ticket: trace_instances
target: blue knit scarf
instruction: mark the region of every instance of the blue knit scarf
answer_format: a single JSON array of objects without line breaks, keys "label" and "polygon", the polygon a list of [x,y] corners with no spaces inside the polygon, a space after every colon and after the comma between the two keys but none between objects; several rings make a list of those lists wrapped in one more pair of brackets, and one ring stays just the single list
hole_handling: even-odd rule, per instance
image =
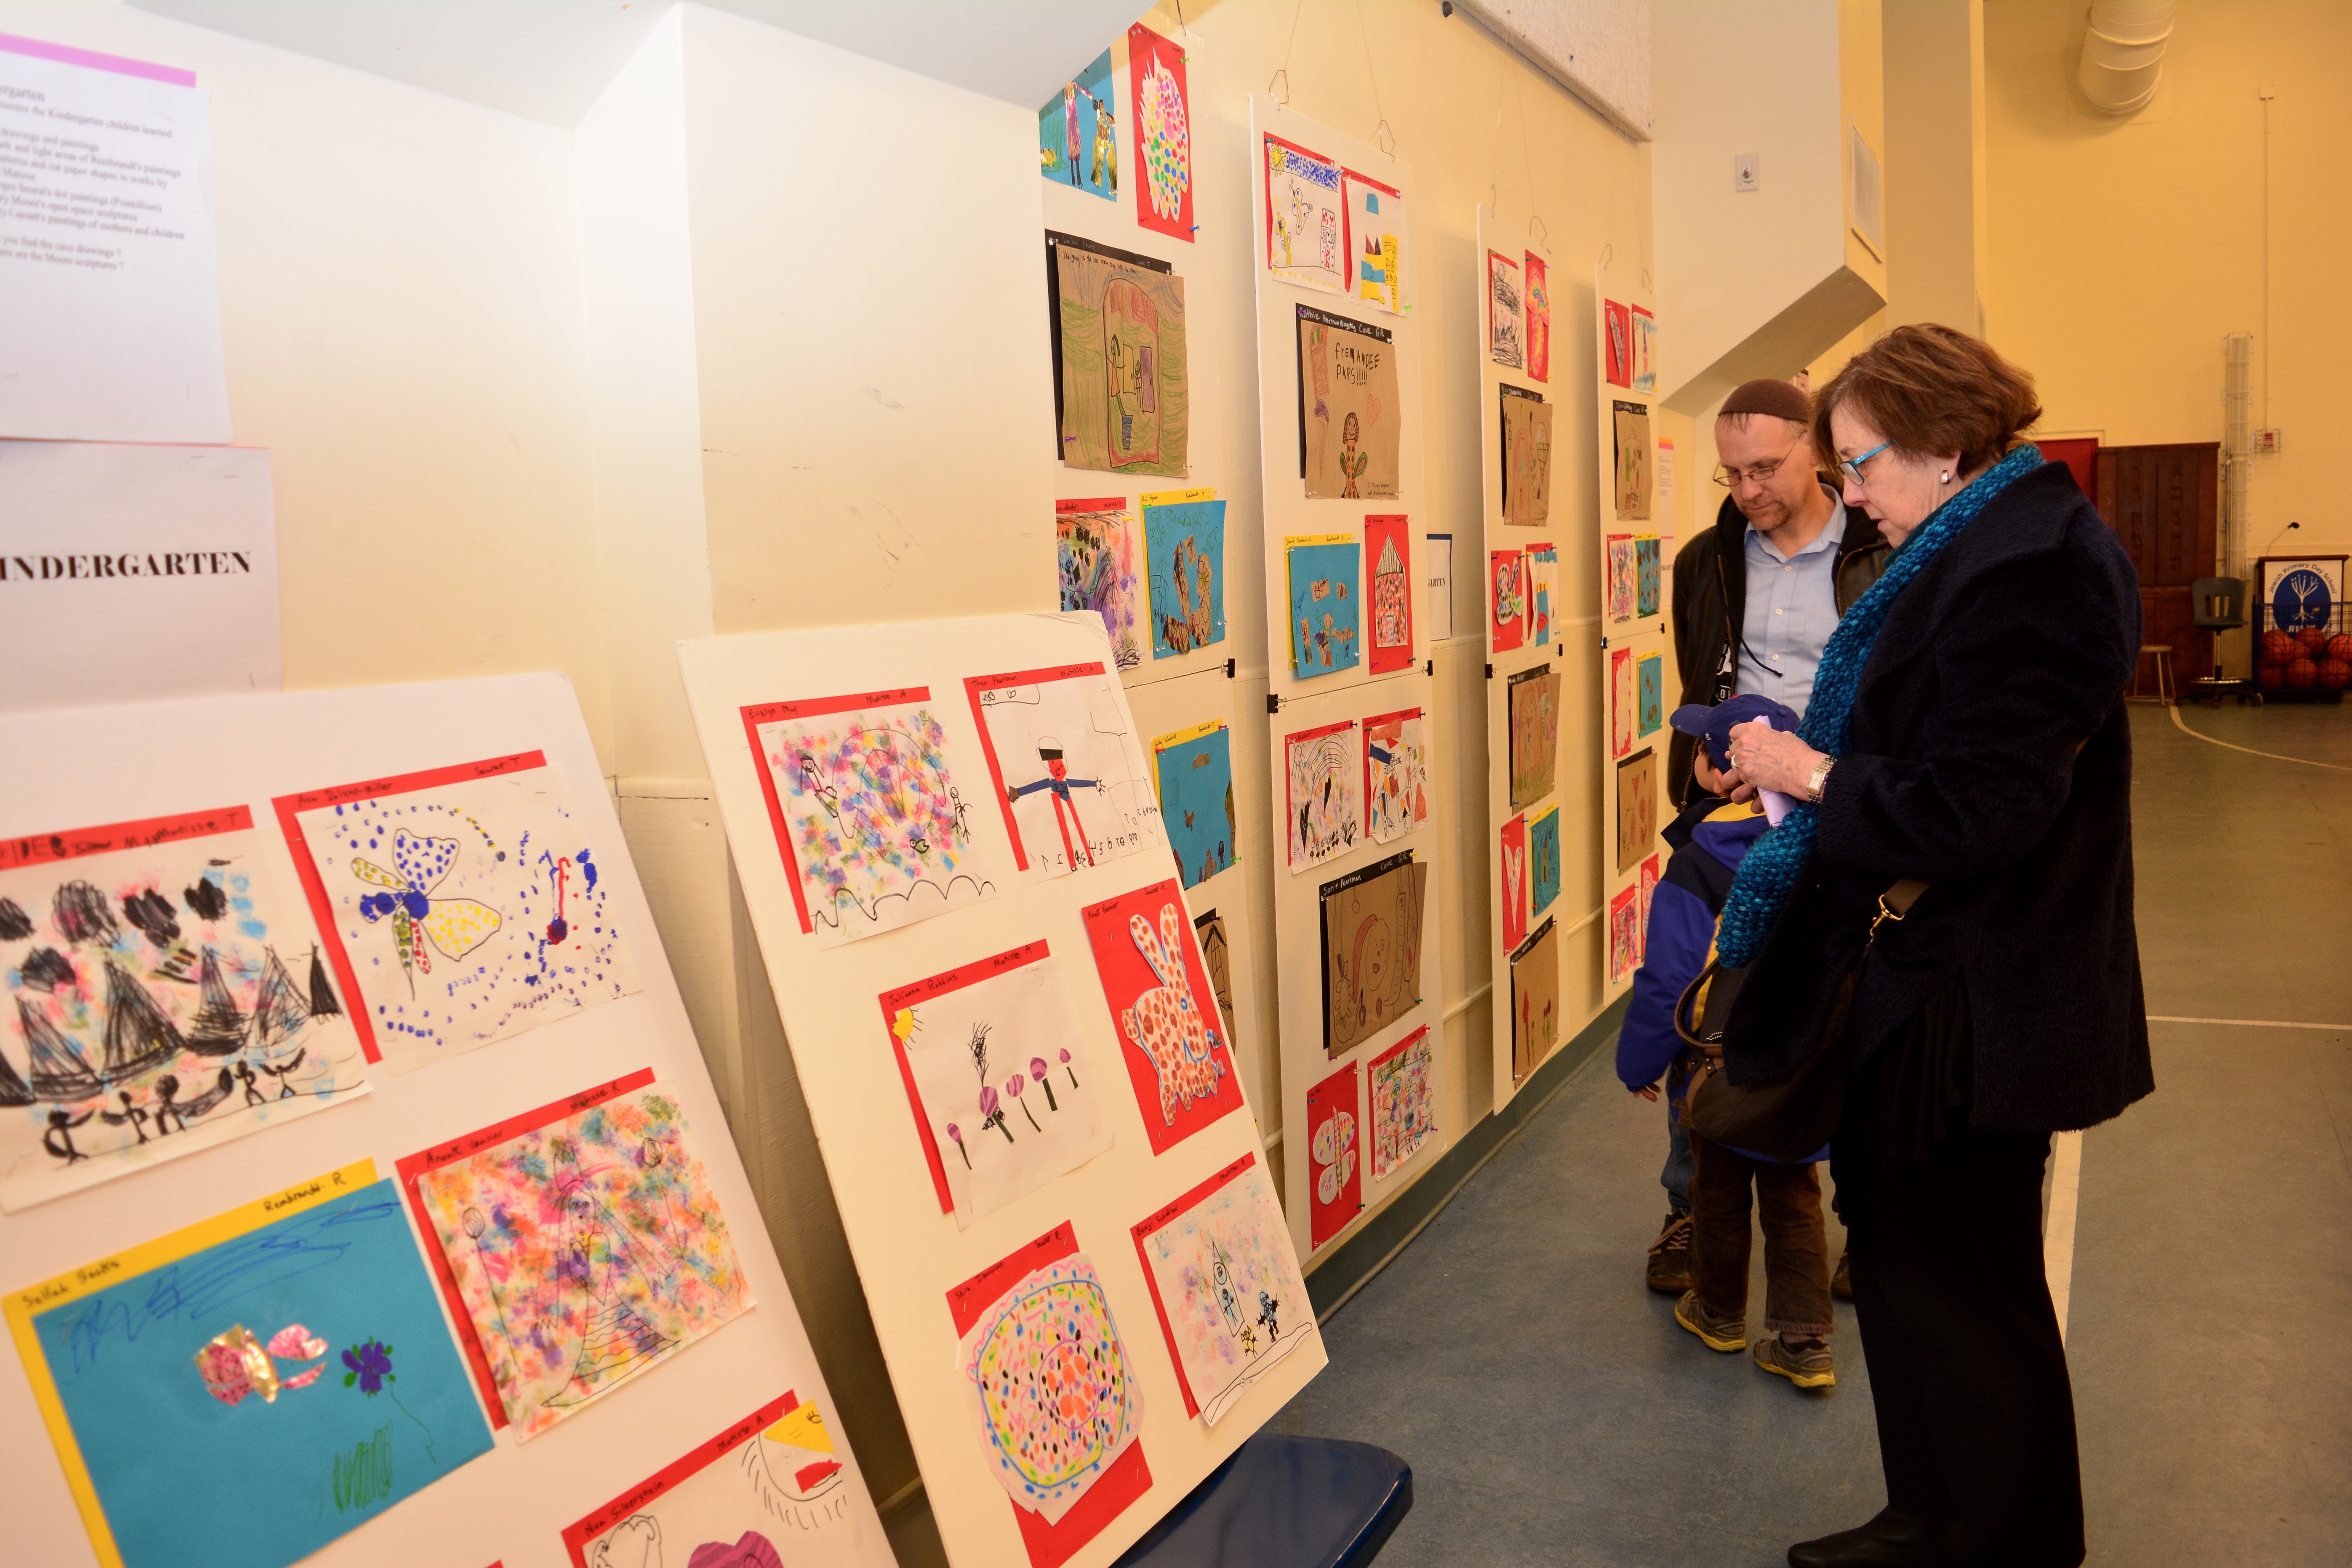
[{"label": "blue knit scarf", "polygon": [[[1844,615],[1827,641],[1800,737],[1817,751],[1840,758],[1851,749],[1851,713],[1859,681],[1877,637],[1901,593],[2002,489],[2045,461],[2031,443],[2020,446],[1937,509],[1889,558],[1882,576]],[[1811,858],[1820,813],[1811,803],[1800,803],[1750,847],[1740,862],[1721,917],[1717,952],[1725,967],[1741,967],[1752,962]]]}]

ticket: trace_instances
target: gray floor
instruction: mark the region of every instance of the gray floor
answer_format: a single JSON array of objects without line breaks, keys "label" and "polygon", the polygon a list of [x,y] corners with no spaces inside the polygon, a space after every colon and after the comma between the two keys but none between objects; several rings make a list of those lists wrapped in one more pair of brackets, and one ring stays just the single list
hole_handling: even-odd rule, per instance
[{"label": "gray floor", "polygon": [[[1381,1559],[1383,1568],[1432,1564],[1775,1565],[1790,1541],[1858,1522],[1883,1504],[1867,1382],[1849,1309],[1840,1308],[1838,1389],[1812,1396],[1700,1346],[1639,1283],[1643,1252],[1664,1208],[1654,1181],[1664,1139],[1656,1107],[1628,1097],[1597,1058],[1377,1278],[1325,1326],[1332,1366],[1276,1419],[1276,1429],[1379,1441],[1412,1461],[1417,1503]],[[2340,1328],[2352,1295],[2352,1031],[2154,1023],[2158,1095],[2084,1138],[2069,1330],[2095,1564],[2343,1564],[2352,1558],[2352,1342]],[[2234,752],[2184,735],[2162,708],[2137,709],[2138,909],[2150,1014],[2184,1018],[2352,1023],[2352,773]],[[2352,715],[2336,707],[2185,710],[2187,723],[2217,740],[2352,769]]]}]

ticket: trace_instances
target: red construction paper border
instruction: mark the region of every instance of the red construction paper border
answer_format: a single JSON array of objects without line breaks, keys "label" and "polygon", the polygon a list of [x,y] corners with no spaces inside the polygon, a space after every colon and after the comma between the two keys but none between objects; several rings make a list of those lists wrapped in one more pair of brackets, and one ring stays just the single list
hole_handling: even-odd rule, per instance
[{"label": "red construction paper border", "polygon": [[253,819],[248,806],[239,805],[0,840],[0,871],[8,869],[253,828]]},{"label": "red construction paper border", "polygon": [[[1338,160],[1270,132],[1261,132],[1262,140],[1256,153],[1263,172],[1265,163],[1265,145],[1271,144],[1298,153],[1307,158],[1330,165],[1339,172],[1340,187],[1336,194],[1343,209],[1343,235],[1347,220],[1344,215],[1346,166]],[[1276,268],[1272,259],[1276,231],[1273,213],[1270,172],[1262,174],[1265,246],[1261,265],[1268,271]],[[1349,291],[1346,286],[1347,271],[1343,269],[1341,296],[1346,297]],[[1300,287],[1312,287],[1285,279]]]},{"label": "red construction paper border", "polygon": [[1201,1410],[1179,1352],[1172,1328],[1145,1248],[1146,1238],[1234,1180],[1255,1163],[1255,1152],[1249,1152],[1131,1227],[1132,1237],[1169,1353],[1177,1373],[1188,1416],[1198,1417]]},{"label": "red construction paper border", "polygon": [[942,1212],[952,1214],[954,1206],[943,1161],[928,1121],[909,1060],[892,1026],[896,1012],[917,1002],[931,999],[1050,957],[1047,940],[1040,939],[1019,947],[881,994],[879,998],[884,1022]]},{"label": "red construction paper border", "polygon": [[[1200,952],[1198,937],[1180,880],[1171,877],[1084,908],[1081,911],[1122,1062],[1155,1157],[1244,1106],[1234,1049]],[[1105,934],[1114,942],[1127,941],[1125,916],[1144,912],[1156,932],[1158,912],[1171,903],[1180,913],[1185,978],[1214,1040],[1212,1058],[1222,1054],[1224,1069],[1213,1097],[1180,1110],[1173,1125],[1161,1119],[1158,1105],[1158,1070],[1137,1045],[1119,1035],[1118,1017],[1123,1000],[1112,993],[1110,980],[1102,973]]]},{"label": "red construction paper border", "polygon": [[1087,499],[1064,499],[1055,500],[1056,520],[1064,516],[1108,510],[1127,511],[1128,504],[1124,495]]},{"label": "red construction paper border", "polygon": [[[1199,142],[1193,128],[1194,104],[1190,94],[1187,54],[1176,45],[1139,22],[1132,24],[1126,34],[1130,83],[1129,100],[1131,123],[1135,128],[1138,226],[1190,243],[1195,242],[1197,160],[1193,154]],[[1176,84],[1187,120],[1186,184],[1177,215],[1171,219],[1160,219],[1153,213],[1145,189],[1150,178],[1141,146],[1145,72],[1138,68],[1139,40],[1149,40],[1142,47],[1149,59],[1162,65]]]},{"label": "red construction paper border", "polygon": [[[1362,1181],[1368,1160],[1362,1097],[1357,1076],[1357,1065],[1350,1061],[1307,1089],[1308,1112],[1307,1131],[1309,1146],[1307,1184],[1310,1226],[1310,1251],[1319,1248],[1347,1227],[1363,1211]],[[1357,1158],[1338,1200],[1328,1205],[1320,1201],[1310,1146],[1318,1123],[1314,1113],[1318,1105],[1328,1105],[1335,1112],[1344,1109],[1355,1121],[1357,1132]],[[1344,1104],[1339,1099],[1340,1079],[1346,1079]]]},{"label": "red construction paper border", "polygon": [[[1490,647],[1494,652],[1514,651],[1525,646],[1528,631],[1527,623],[1532,613],[1524,564],[1524,551],[1522,547],[1507,550],[1490,550],[1484,596],[1488,607]],[[1520,588],[1522,605],[1521,615],[1507,621],[1502,618],[1495,582],[1497,566],[1507,558],[1521,563]],[[1504,639],[1507,630],[1511,637],[1507,643]]]},{"label": "red construction paper border", "polygon": [[610,1100],[653,1082],[654,1073],[649,1067],[395,1161],[398,1183],[406,1201],[494,1428],[509,1423],[483,1346],[417,1184],[421,1176],[529,1131]]},{"label": "red construction paper border", "polygon": [[808,700],[793,700],[745,706],[740,709],[755,769],[803,932],[813,933],[813,924],[774,780],[758,734],[758,726],[782,719],[803,719],[890,703],[929,701],[929,687],[917,687]]},{"label": "red construction paper border", "polygon": [[1106,666],[1098,660],[1024,671],[967,678],[964,684],[994,788],[994,795],[1012,844],[1018,868],[1026,871],[1030,868],[1011,802],[1007,801],[1003,773],[984,712],[982,693],[1019,686],[1106,675]]},{"label": "red construction paper border", "polygon": [[[1394,527],[1383,527],[1379,537],[1397,540],[1407,582],[1406,607],[1406,642],[1401,649],[1381,650],[1368,634],[1365,638],[1368,665],[1373,674],[1383,674],[1409,668],[1417,662],[1417,614],[1409,514],[1365,514],[1360,571],[1365,584],[1376,576],[1374,522]],[[1360,613],[1360,626],[1370,626],[1370,616]]]},{"label": "red construction paper border", "polygon": [[[1006,1498],[1014,1515],[1033,1568],[1059,1568],[1153,1484],[1139,1436],[1055,1524]],[[946,1293],[959,1342],[976,1324],[982,1313],[1032,1270],[1078,1252],[1073,1226],[1066,1221]]]},{"label": "red construction paper border", "polygon": [[368,1063],[382,1062],[365,995],[357,985],[355,970],[344,948],[323,881],[296,816],[300,812],[352,801],[375,799],[463,781],[512,774],[548,765],[541,750],[277,796],[272,803],[328,955],[341,984],[348,1012]]},{"label": "red construction paper border", "polygon": [[587,1568],[584,1552],[587,1542],[735,1450],[803,1403],[793,1390],[789,1390],[682,1456],[646,1479],[564,1529],[562,1535],[574,1568]]}]

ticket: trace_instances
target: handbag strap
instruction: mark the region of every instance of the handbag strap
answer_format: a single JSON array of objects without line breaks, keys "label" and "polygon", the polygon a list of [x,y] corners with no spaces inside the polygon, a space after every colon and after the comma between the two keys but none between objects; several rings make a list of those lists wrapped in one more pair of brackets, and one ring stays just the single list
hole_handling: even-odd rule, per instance
[{"label": "handbag strap", "polygon": [[[1723,1051],[1720,1038],[1707,1038],[1696,1032],[1698,1000],[1722,970],[1718,960],[1712,959],[1684,989],[1672,1010],[1672,1020],[1677,1035],[1686,1047],[1718,1060]],[[1878,911],[1871,923],[1864,951],[1875,939],[1879,927],[1889,921],[1901,923],[1930,886],[1919,879],[1902,879],[1892,884],[1878,898]]]}]

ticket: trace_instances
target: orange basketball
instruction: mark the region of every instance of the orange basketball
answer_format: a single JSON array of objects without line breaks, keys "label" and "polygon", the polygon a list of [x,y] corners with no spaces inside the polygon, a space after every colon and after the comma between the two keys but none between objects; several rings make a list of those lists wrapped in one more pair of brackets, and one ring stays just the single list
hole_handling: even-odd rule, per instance
[{"label": "orange basketball", "polygon": [[2325,651],[2326,658],[2352,663],[2352,635],[2338,635],[2329,638]]},{"label": "orange basketball", "polygon": [[2287,687],[2297,689],[2307,689],[2317,684],[2319,676],[2318,665],[2311,658],[2298,658],[2288,663],[2284,672],[2284,680]]},{"label": "orange basketball", "polygon": [[2324,689],[2341,690],[2352,685],[2352,662],[2340,658],[2331,658],[2320,661],[2318,668],[2318,683]]},{"label": "orange basketball", "polygon": [[2297,641],[2292,634],[2273,629],[2263,633],[2261,641],[2261,658],[2265,665],[2282,665],[2297,656]]},{"label": "orange basketball", "polygon": [[2305,628],[2294,634],[2298,651],[2302,656],[2315,659],[2323,657],[2329,638],[2328,634],[2322,628]]}]

